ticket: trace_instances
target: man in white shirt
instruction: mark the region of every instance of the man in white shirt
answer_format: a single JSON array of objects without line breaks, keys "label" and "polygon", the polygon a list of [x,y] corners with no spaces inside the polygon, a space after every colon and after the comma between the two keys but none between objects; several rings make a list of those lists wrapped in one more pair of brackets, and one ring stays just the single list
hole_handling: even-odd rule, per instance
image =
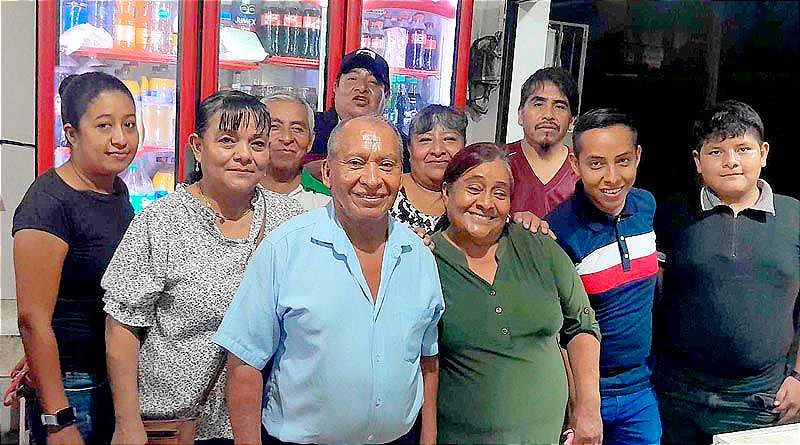
[{"label": "man in white shirt", "polygon": [[303,170],[302,165],[304,157],[312,146],[314,138],[314,111],[306,102],[295,96],[283,94],[276,94],[263,99],[271,116],[269,147],[270,156],[266,176],[261,182],[267,189],[296,199],[306,211],[325,206],[331,199],[330,193],[324,185]]}]

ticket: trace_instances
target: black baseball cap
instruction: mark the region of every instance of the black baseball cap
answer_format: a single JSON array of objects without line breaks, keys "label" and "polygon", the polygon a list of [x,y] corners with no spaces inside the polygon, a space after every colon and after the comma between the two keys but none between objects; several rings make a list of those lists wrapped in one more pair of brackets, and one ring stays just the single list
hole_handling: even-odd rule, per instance
[{"label": "black baseball cap", "polygon": [[370,49],[362,48],[347,54],[343,57],[339,73],[337,77],[337,81],[344,74],[358,68],[362,68],[367,70],[375,77],[377,81],[384,85],[386,93],[390,90],[389,71],[388,63],[381,55]]}]

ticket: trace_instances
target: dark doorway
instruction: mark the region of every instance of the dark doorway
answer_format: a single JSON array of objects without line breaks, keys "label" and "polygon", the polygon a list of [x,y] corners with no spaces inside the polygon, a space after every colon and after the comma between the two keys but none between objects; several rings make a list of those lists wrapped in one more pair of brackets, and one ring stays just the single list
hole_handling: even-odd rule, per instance
[{"label": "dark doorway", "polygon": [[766,140],[771,144],[770,155],[762,175],[778,193],[800,198],[800,180],[796,170],[799,157],[791,131],[799,129],[797,106],[799,96],[800,33],[798,22],[800,1],[729,1],[719,2],[697,1],[554,1],[551,6],[551,20],[588,24],[590,31],[581,110],[587,110],[599,106],[616,106],[633,113],[639,122],[640,142],[644,149],[638,185],[654,192],[659,199],[677,191],[689,197],[696,197],[697,185],[689,142],[689,135],[692,119],[703,106],[717,100],[736,99],[747,102],[758,111],[765,123]]}]

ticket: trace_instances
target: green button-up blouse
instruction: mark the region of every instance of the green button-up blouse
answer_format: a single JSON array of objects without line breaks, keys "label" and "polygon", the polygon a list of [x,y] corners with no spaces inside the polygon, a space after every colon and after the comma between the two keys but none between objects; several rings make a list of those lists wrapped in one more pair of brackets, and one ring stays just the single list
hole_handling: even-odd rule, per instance
[{"label": "green button-up blouse", "polygon": [[440,233],[433,235],[436,259],[447,309],[440,324],[440,377],[438,397],[438,439],[440,443],[558,443],[568,395],[565,367],[559,348],[559,338],[563,346],[580,333],[589,333],[600,338],[598,325],[581,282],[570,259],[554,241],[543,235],[533,235],[519,225],[508,225],[500,238],[496,254],[498,269],[493,283],[488,283],[469,269],[464,254]]}]

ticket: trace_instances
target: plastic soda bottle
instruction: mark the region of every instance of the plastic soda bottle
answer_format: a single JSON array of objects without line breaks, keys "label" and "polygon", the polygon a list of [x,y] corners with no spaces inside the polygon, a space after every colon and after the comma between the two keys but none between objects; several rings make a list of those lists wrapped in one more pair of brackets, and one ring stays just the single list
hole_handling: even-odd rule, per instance
[{"label": "plastic soda bottle", "polygon": [[121,178],[127,185],[129,194],[129,198],[135,213],[139,213],[146,207],[154,201],[154,192],[152,183],[144,172],[136,162],[130,164],[127,170]]},{"label": "plastic soda bottle", "polygon": [[135,30],[134,23],[135,9],[132,0],[117,0],[118,7],[114,22],[114,43],[117,48],[124,49],[133,49],[135,38]]},{"label": "plastic soda bottle", "polygon": [[151,13],[152,9],[149,1],[136,1],[134,24],[135,26],[135,37],[134,46],[137,51],[146,51],[150,34],[151,22]]},{"label": "plastic soda bottle", "polygon": [[154,191],[154,195],[155,199],[165,196],[174,190],[174,184],[175,180],[174,171],[174,158],[168,155],[158,155],[155,159],[157,170],[152,179],[152,184]]},{"label": "plastic soda bottle", "polygon": [[414,14],[414,19],[412,25],[412,30],[409,37],[409,42],[407,52],[407,61],[406,68],[415,69],[423,69],[423,53],[426,41],[427,41],[427,36],[424,24],[423,25],[424,14],[420,13]]}]

